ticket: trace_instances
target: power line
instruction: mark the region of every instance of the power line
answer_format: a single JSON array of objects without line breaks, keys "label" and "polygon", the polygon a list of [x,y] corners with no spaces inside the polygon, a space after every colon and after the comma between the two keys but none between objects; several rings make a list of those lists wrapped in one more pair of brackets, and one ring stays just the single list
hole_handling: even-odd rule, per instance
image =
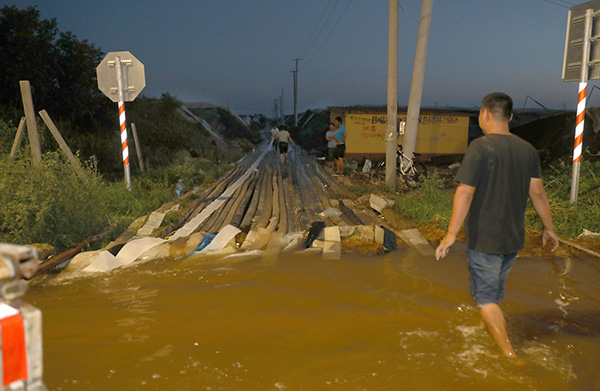
[{"label": "power line", "polygon": [[349,7],[353,0],[350,0],[343,11],[335,24],[321,45],[313,55],[306,63],[305,65],[308,65],[311,61],[318,53],[327,41],[341,20],[345,13]]},{"label": "power line", "polygon": [[302,56],[300,57],[303,57],[307,49],[313,38],[315,33],[319,27],[323,18],[325,15],[325,14],[329,8],[330,5],[333,0],[329,0],[327,6],[323,12],[309,39],[302,52]]},{"label": "power line", "polygon": [[306,57],[314,45],[317,41],[330,18],[332,13],[335,9],[336,8],[338,3],[339,3],[339,0],[336,0],[335,4],[333,6],[329,12],[325,21],[319,30],[316,37],[315,38],[307,50],[301,57]]},{"label": "power line", "polygon": [[[570,7],[564,4],[560,3],[550,0],[541,0],[548,3],[556,5],[569,9]],[[565,1],[566,3],[571,4],[573,3],[569,3]]]}]

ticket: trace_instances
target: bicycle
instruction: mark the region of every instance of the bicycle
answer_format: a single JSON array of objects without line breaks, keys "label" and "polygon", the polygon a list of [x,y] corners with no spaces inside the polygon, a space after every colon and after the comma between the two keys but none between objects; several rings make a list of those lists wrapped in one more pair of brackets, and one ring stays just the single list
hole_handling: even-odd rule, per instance
[{"label": "bicycle", "polygon": [[[416,161],[416,157],[420,155],[414,152],[411,159],[403,153],[403,146],[398,143],[397,156],[397,171],[399,176],[403,177],[408,188],[415,188],[427,175],[427,168],[423,162]],[[379,168],[385,169],[385,160],[379,164]]]}]

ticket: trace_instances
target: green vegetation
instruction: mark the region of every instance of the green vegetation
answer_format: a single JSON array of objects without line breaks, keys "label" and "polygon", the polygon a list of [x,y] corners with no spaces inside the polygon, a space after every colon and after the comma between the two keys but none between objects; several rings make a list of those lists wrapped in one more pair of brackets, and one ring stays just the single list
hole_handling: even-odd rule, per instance
[{"label": "green vegetation", "polygon": [[442,190],[443,185],[443,181],[435,171],[431,176],[425,178],[418,191],[405,197],[398,198],[395,203],[395,207],[396,211],[419,224],[425,224],[433,222],[443,228],[447,228],[450,218],[452,210],[452,202],[453,194]]},{"label": "green vegetation", "polygon": [[[570,200],[570,191],[572,167],[568,165],[564,165],[556,169],[544,173],[544,181],[545,187],[551,207],[555,231],[559,235],[573,238],[579,235],[586,229],[595,232],[600,232],[600,198],[597,194],[600,188],[600,162],[584,162],[581,166],[579,193],[577,207],[572,207]],[[442,228],[447,229],[451,216],[453,193],[443,189],[443,182],[436,173],[435,173],[424,181],[419,190],[412,194],[397,199],[395,203],[396,211],[419,224],[433,223]],[[531,203],[526,212],[526,226],[541,231],[542,225]]]},{"label": "green vegetation", "polygon": [[[4,154],[0,156],[0,242],[27,244],[32,243],[50,243],[60,250],[103,231],[110,226],[117,226],[116,233],[120,233],[136,218],[148,213],[174,197],[174,184],[178,178],[183,178],[187,191],[193,186],[209,183],[222,175],[229,167],[225,164],[216,165],[206,161],[180,159],[166,168],[155,170],[147,176],[132,176],[132,192],[127,191],[123,181],[108,182],[88,164],[85,170],[85,179],[77,176],[71,165],[57,151],[44,154],[41,165],[33,166],[29,158],[14,161]],[[177,223],[182,218],[177,212],[167,218],[170,223]]]},{"label": "green vegetation", "polygon": [[[593,232],[600,232],[600,198],[598,194],[600,187],[600,162],[582,162],[580,173],[579,192],[576,208],[570,202],[570,192],[572,172],[572,165],[564,164],[554,170],[544,173],[544,181],[545,187],[551,207],[555,230],[557,234],[573,238],[583,233],[584,228]],[[541,229],[542,225],[531,206],[526,215],[526,225],[536,229]]]}]

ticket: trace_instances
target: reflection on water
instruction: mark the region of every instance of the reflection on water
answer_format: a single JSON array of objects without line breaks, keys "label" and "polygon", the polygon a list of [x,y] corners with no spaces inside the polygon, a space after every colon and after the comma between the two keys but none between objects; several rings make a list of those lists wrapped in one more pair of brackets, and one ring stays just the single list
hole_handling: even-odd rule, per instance
[{"label": "reflection on water", "polygon": [[600,300],[596,282],[600,276],[598,260],[558,260],[518,259],[506,286],[508,301],[503,304],[513,345],[527,365],[518,366],[503,357],[487,332],[479,327],[479,313],[469,294],[465,252],[456,248],[447,260],[436,261],[404,248],[383,257],[348,257],[338,261],[287,255],[274,262],[261,263],[260,259],[233,262],[156,260],[97,276],[65,276],[33,282],[26,299],[44,311],[45,382],[51,390],[395,390],[600,390],[596,367],[600,364]]}]

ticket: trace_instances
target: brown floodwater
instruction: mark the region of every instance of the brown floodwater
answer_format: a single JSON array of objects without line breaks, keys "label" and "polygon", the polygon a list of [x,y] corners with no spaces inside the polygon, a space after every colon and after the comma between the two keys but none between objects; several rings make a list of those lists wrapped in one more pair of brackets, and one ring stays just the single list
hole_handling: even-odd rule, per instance
[{"label": "brown floodwater", "polygon": [[286,255],[275,261],[256,259],[233,262],[218,261],[156,260],[134,265],[103,274],[81,276],[64,274],[32,282],[25,299],[43,311],[45,383],[52,390],[400,390],[600,390],[600,288],[600,259],[517,259],[507,283],[507,300],[503,305],[512,342],[524,366],[503,357],[487,332],[479,328],[480,315],[469,294],[465,248],[458,243],[444,261],[422,256],[412,249],[400,249],[384,256],[345,256],[340,260],[324,260],[313,255]]}]

